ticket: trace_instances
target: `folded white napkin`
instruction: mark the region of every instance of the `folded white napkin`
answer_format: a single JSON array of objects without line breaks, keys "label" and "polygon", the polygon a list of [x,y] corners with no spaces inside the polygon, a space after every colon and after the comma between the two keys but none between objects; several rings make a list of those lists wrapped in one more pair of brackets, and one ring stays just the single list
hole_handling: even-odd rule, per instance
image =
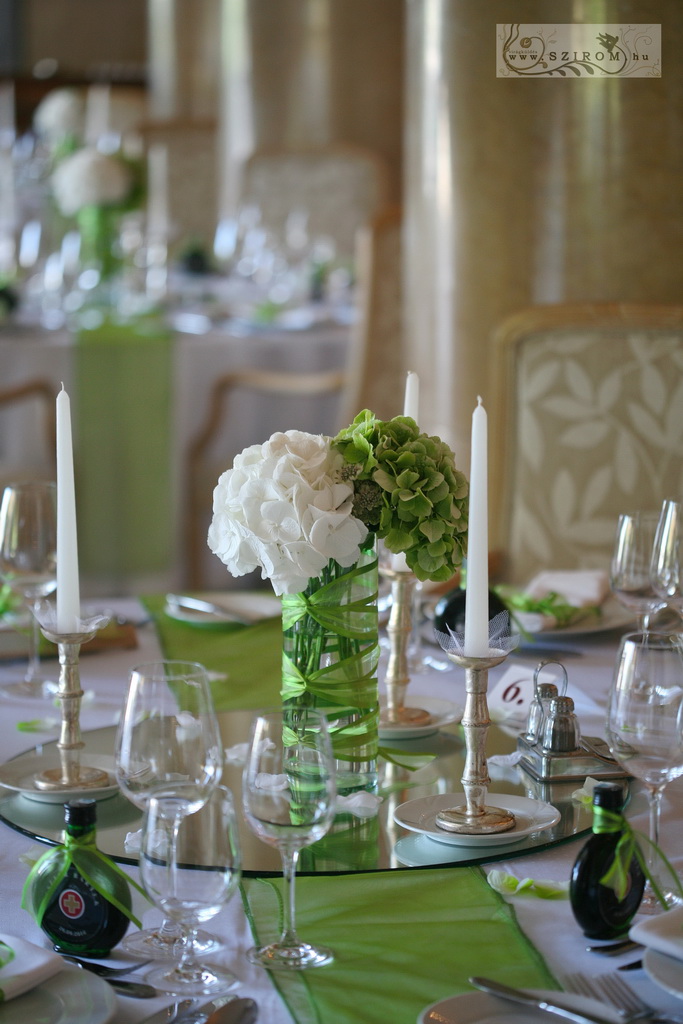
[{"label": "folded white napkin", "polygon": [[683,961],[683,908],[678,907],[657,915],[645,918],[632,925],[629,935],[632,939],[654,950]]},{"label": "folded white napkin", "polygon": [[14,951],[14,958],[0,969],[0,989],[3,1001],[7,1001],[32,989],[62,969],[64,965],[62,959],[57,953],[40,947],[23,939],[0,932],[0,940]]},{"label": "folded white napkin", "polygon": [[530,581],[525,590],[530,597],[540,599],[554,591],[564,597],[568,603],[576,607],[583,607],[602,604],[610,592],[608,573],[601,570],[566,570],[562,571],[542,571]]}]

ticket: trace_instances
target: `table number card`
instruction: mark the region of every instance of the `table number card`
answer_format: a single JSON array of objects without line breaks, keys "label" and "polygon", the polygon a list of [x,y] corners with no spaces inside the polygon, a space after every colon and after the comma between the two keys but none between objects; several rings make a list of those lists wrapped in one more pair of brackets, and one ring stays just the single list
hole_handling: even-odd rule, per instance
[{"label": "table number card", "polygon": [[[505,718],[526,719],[534,693],[534,675],[536,670],[522,665],[508,667],[498,682],[487,695],[488,706],[491,718],[499,721]],[[558,680],[557,674],[551,670],[542,670],[538,675],[538,682],[552,682]]]}]

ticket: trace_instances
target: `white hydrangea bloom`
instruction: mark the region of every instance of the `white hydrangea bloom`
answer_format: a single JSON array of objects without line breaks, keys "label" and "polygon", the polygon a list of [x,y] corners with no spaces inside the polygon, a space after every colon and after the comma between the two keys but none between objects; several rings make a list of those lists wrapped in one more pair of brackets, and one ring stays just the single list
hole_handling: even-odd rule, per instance
[{"label": "white hydrangea bloom", "polygon": [[61,88],[50,91],[37,106],[33,118],[33,126],[38,136],[49,143],[57,143],[66,137],[73,136],[79,140],[82,136],[84,125],[85,107],[83,95],[73,88]]},{"label": "white hydrangea bloom", "polygon": [[66,216],[72,216],[87,206],[113,205],[122,202],[130,192],[133,183],[131,171],[124,162],[116,157],[102,153],[93,148],[83,148],[63,160],[54,171],[52,178],[52,186],[56,201],[62,213]]},{"label": "white hydrangea bloom", "polygon": [[344,567],[352,566],[358,559],[360,545],[367,533],[365,525],[352,514],[353,486],[340,480],[340,471],[344,463],[342,456],[332,451],[328,438],[297,431],[273,434],[264,444],[251,446],[236,457],[232,468],[222,474],[214,491],[213,517],[208,536],[209,547],[226,565],[234,576],[240,576],[260,567],[263,578],[271,581],[276,594],[297,593],[305,589],[310,578],[319,575],[331,558]]}]

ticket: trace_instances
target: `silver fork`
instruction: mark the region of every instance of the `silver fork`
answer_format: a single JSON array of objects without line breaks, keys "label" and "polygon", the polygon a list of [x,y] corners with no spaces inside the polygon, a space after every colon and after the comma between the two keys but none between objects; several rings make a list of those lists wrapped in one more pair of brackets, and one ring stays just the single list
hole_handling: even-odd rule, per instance
[{"label": "silver fork", "polygon": [[602,1001],[606,1000],[619,1011],[622,1016],[630,1022],[641,1021],[645,1024],[683,1024],[683,1017],[660,1012],[643,1001],[618,973],[609,973],[590,979],[580,973],[564,975],[563,982],[567,990]]}]

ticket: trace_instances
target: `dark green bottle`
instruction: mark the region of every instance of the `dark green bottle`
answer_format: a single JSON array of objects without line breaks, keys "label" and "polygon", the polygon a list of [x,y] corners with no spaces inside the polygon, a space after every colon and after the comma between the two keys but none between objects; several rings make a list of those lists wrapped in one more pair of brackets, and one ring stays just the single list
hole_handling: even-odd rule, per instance
[{"label": "dark green bottle", "polygon": [[620,784],[604,783],[595,786],[593,797],[593,834],[579,854],[574,865],[570,881],[570,899],[574,916],[586,936],[595,939],[611,939],[626,934],[641,902],[646,877],[634,855],[628,869],[628,890],[620,900],[612,887],[604,885],[601,881],[613,863],[615,850],[623,832],[614,816],[622,816],[624,793]]},{"label": "dark green bottle", "polygon": [[34,916],[58,952],[88,957],[104,957],[122,940],[132,918],[130,886],[124,874],[96,847],[96,802],[92,799],[80,799],[65,804],[65,843],[48,851],[35,866],[27,881],[23,904]]}]

